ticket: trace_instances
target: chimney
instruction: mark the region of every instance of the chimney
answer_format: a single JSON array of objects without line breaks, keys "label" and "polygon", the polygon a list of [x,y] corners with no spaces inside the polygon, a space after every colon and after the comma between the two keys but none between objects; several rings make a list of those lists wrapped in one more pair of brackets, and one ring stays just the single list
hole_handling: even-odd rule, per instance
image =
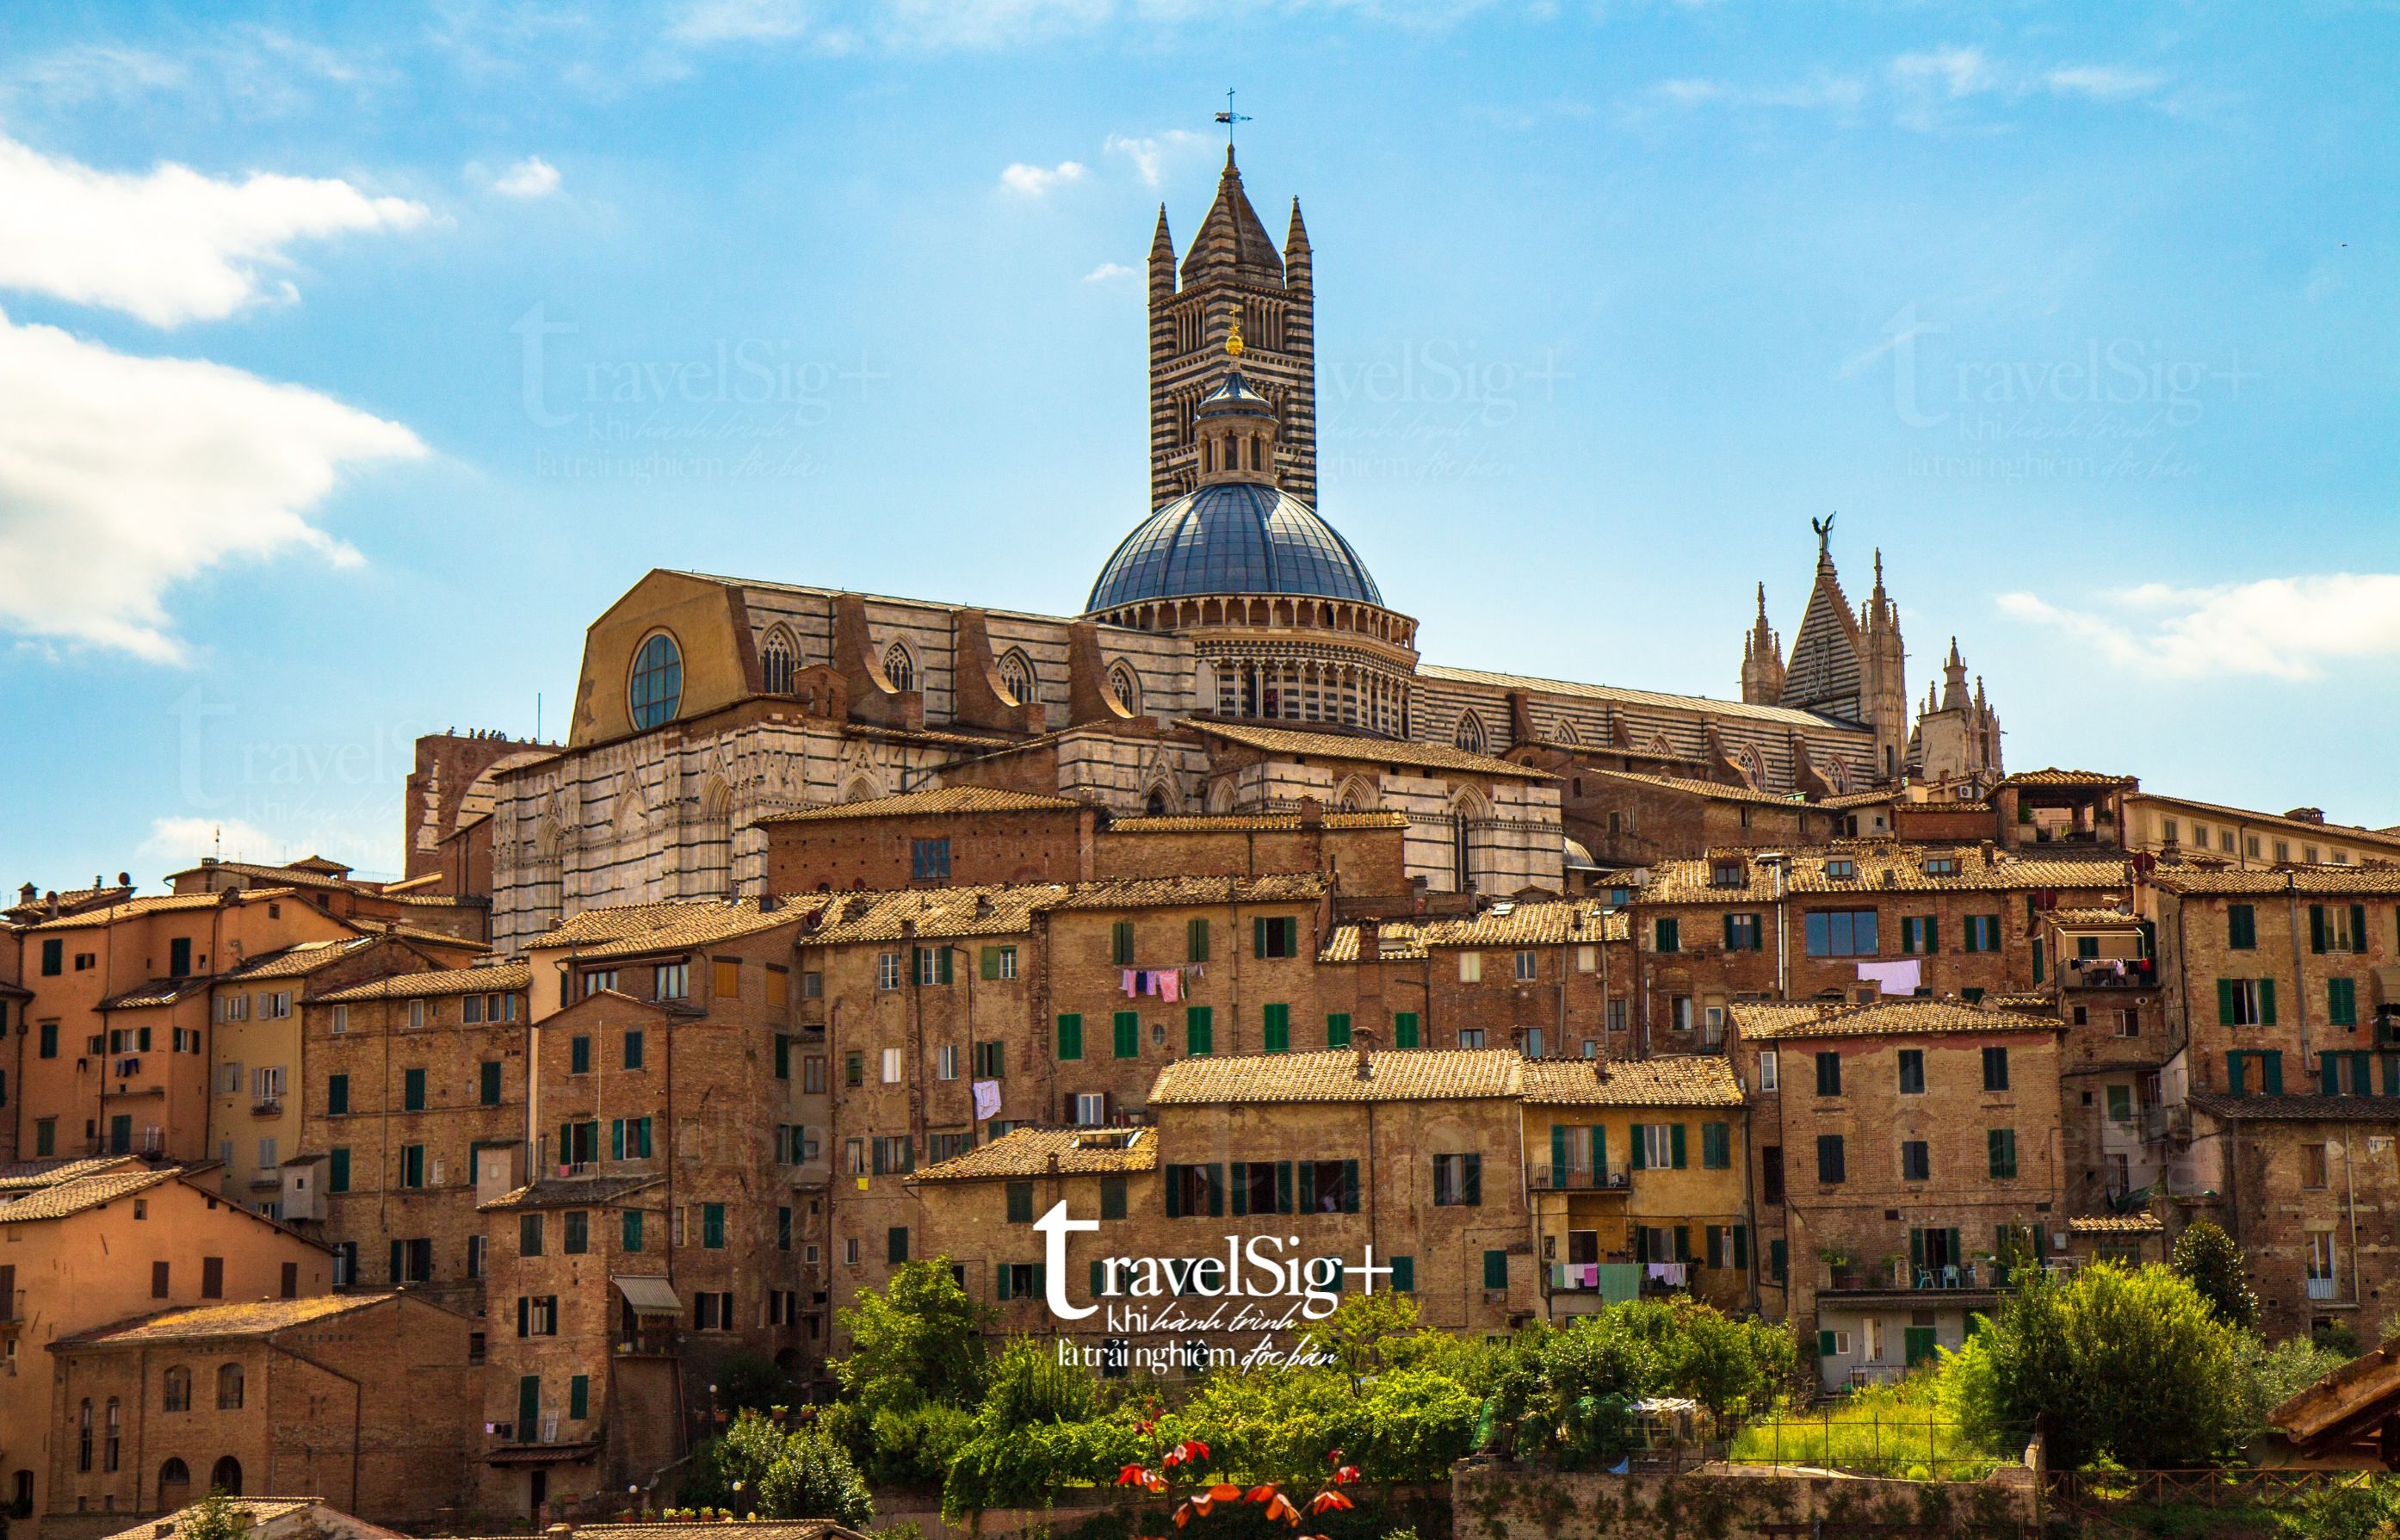
[{"label": "chimney", "polygon": [[1380,959],[1380,920],[1372,916],[1360,918],[1357,922],[1357,960],[1361,962],[1374,961]]},{"label": "chimney", "polygon": [[975,903],[975,916],[979,919],[989,919],[995,912],[995,906],[989,893],[978,893]]},{"label": "chimney", "polygon": [[213,855],[207,855],[200,858],[200,865],[204,867],[211,867],[219,865],[219,858]]},{"label": "chimney", "polygon": [[128,872],[121,871],[117,874],[116,886],[129,888],[132,885]]},{"label": "chimney", "polygon": [[770,892],[762,892],[757,901],[759,912],[763,915],[775,912],[780,906],[780,899]]},{"label": "chimney", "polygon": [[38,890],[35,884],[27,881],[20,889],[20,905],[30,906],[35,902],[38,896]]},{"label": "chimney", "polygon": [[1302,797],[1298,808],[1300,825],[1303,830],[1316,830],[1323,828],[1324,817],[1323,804],[1314,797]]}]

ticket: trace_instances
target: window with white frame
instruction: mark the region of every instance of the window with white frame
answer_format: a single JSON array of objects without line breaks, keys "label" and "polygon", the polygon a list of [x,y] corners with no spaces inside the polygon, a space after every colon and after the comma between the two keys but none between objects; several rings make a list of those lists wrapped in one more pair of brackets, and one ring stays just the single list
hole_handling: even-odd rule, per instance
[{"label": "window with white frame", "polygon": [[1073,1097],[1073,1120],[1076,1124],[1084,1126],[1098,1126],[1105,1123],[1106,1095],[1098,1093],[1078,1093]]},{"label": "window with white frame", "polygon": [[1469,950],[1460,952],[1458,959],[1458,972],[1460,983],[1480,983],[1482,975],[1482,958],[1480,952]]},{"label": "window with white frame", "polygon": [[886,1047],[881,1052],[881,1083],[888,1084],[897,1083],[902,1080],[903,1069],[903,1049],[896,1047]]},{"label": "window with white frame", "polygon": [[877,961],[877,988],[880,990],[893,990],[902,987],[902,956],[897,952],[885,952],[879,955]]},{"label": "window with white frame", "polygon": [[955,1044],[942,1044],[936,1050],[936,1079],[943,1081],[954,1081],[959,1078],[959,1047]]},{"label": "window with white frame", "polygon": [[1761,1051],[1758,1058],[1759,1088],[1763,1093],[1778,1092],[1780,1088],[1778,1056],[1776,1050],[1769,1049]]}]

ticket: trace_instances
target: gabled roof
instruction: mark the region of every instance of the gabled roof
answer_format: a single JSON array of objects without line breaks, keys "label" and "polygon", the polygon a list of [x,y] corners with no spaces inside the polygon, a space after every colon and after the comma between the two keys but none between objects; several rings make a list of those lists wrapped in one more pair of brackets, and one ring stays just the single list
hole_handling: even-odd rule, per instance
[{"label": "gabled roof", "polygon": [[[335,1510],[320,1496],[229,1498],[230,1506],[248,1520],[251,1532],[271,1540],[280,1540],[283,1522],[306,1516],[306,1527],[294,1521],[289,1532],[296,1535],[317,1529],[345,1540],[403,1540],[399,1533]],[[196,1504],[116,1533],[104,1540],[175,1540],[199,1509]]]},{"label": "gabled roof", "polygon": [[65,1219],[178,1179],[179,1172],[173,1168],[157,1169],[128,1168],[78,1177],[42,1186],[0,1206],[0,1225]]},{"label": "gabled roof", "polygon": [[1023,1127],[961,1155],[926,1167],[916,1174],[917,1181],[942,1181],[1062,1175],[1115,1174],[1152,1170],[1157,1163],[1157,1135],[1153,1129],[1142,1128]]},{"label": "gabled roof", "polygon": [[65,1157],[27,1160],[0,1166],[0,1201],[5,1201],[5,1194],[50,1187],[84,1177],[118,1170],[150,1171],[148,1165],[133,1155],[106,1155],[91,1157]]},{"label": "gabled roof", "polygon": [[1087,805],[1070,798],[963,784],[791,811],[758,819],[760,825],[775,825],[873,818],[927,816],[971,813],[1072,811]]},{"label": "gabled roof", "polygon": [[1472,753],[1445,745],[1365,736],[1254,726],[1249,724],[1192,718],[1185,724],[1205,735],[1278,756],[1325,758],[1395,765],[1534,781],[1555,780],[1549,772],[1489,755]]},{"label": "gabled roof", "polygon": [[2400,893],[2400,865],[2331,865],[2257,870],[2161,865],[2151,874],[2150,882],[2161,891],[2191,896],[2270,896],[2291,893],[2321,898],[2380,897]]},{"label": "gabled roof", "polygon": [[1522,1068],[1523,1099],[1529,1105],[1706,1108],[1739,1107],[1747,1100],[1729,1063],[1722,1055],[1691,1055],[1627,1061],[1561,1059],[1525,1060]]},{"label": "gabled roof", "polygon": [[[1676,694],[1434,664],[1419,664],[1417,677],[1438,683],[1454,683],[1589,700],[1613,705],[1661,709],[1725,719],[1764,722],[1809,730],[1838,729],[1866,731],[1861,726],[1810,711],[1780,705],[1756,705],[1708,697]],[[1591,748],[1600,753],[1615,752],[1609,745],[1559,745],[1554,746]]]},{"label": "gabled roof", "polygon": [[1031,929],[1033,916],[1069,892],[1065,885],[1037,883],[856,893],[832,895],[806,895],[798,902],[822,901],[823,922],[814,930],[804,930],[798,941],[804,946],[896,941],[908,937],[928,940],[970,936],[1022,934]]},{"label": "gabled roof", "polygon": [[348,1003],[375,1001],[523,991],[530,987],[531,970],[528,964],[521,962],[406,974],[356,985],[310,997],[308,1004]]},{"label": "gabled roof", "polygon": [[2061,1020],[1952,1001],[1900,998],[1856,1005],[1779,1002],[1733,1004],[1729,1008],[1735,1027],[1745,1041],[1765,1041],[1956,1033],[2019,1035],[2031,1031],[2064,1031]]},{"label": "gabled roof", "polygon": [[[2002,850],[1987,853],[1979,846],[1931,846],[1865,842],[1784,853],[1787,894],[1799,899],[1835,895],[1870,897],[1879,893],[2066,891],[2080,893],[2122,891],[2131,885],[2130,865],[2121,854],[2088,857],[2024,857]],[[1747,852],[1735,856],[1659,861],[1650,865],[1650,881],[1638,890],[1637,898],[1643,904],[1717,904],[1769,901],[1776,895],[1773,864]],[[1742,884],[1720,886],[1714,882],[1716,864],[1737,860],[1744,866]],[[1852,876],[1839,876],[1837,864],[1846,862]]]},{"label": "gabled roof", "polygon": [[136,898],[36,923],[28,929],[37,932],[104,927],[116,922],[156,914],[199,910],[259,902],[293,893],[289,887],[217,893],[158,895]]},{"label": "gabled roof", "polygon": [[2011,773],[1997,784],[1999,788],[2019,787],[2051,787],[2132,788],[2138,785],[2137,778],[2093,771],[2050,768],[2039,770]]},{"label": "gabled roof", "polygon": [[344,939],[303,942],[253,959],[215,978],[217,983],[244,983],[255,980],[306,976],[336,963],[348,956],[385,938],[379,935],[372,934]]},{"label": "gabled roof", "polygon": [[1520,1095],[1522,1055],[1508,1049],[1381,1051],[1368,1056],[1368,1072],[1362,1073],[1359,1055],[1345,1051],[1291,1054],[1188,1057],[1166,1066],[1157,1076],[1147,1097],[1151,1106],[1437,1100],[1508,1097]]},{"label": "gabled roof", "polygon": [[2137,791],[2131,794],[2134,799],[2208,813],[2224,820],[2284,828],[2304,836],[2313,836],[2328,843],[2363,843],[2388,850],[2400,847],[2400,828],[2377,829],[2303,819],[2194,799],[2154,791]]},{"label": "gabled roof", "polygon": [[1811,804],[1798,793],[1781,794],[1761,791],[1749,786],[1623,770],[1589,770],[1582,772],[1584,779],[1643,786],[1715,801],[1779,807],[1805,811],[1821,804]]},{"label": "gabled roof", "polygon": [[[1449,919],[1404,919],[1379,922],[1377,954],[1383,960],[1419,958],[1437,948],[1534,947],[1629,940],[1630,918],[1593,900],[1540,900],[1496,904],[1471,916]],[[1357,962],[1362,926],[1354,922],[1338,926],[1329,934],[1317,956],[1320,963]]]},{"label": "gabled roof", "polygon": [[49,1344],[53,1352],[71,1348],[138,1345],[156,1342],[262,1336],[330,1317],[377,1306],[401,1297],[398,1292],[331,1295],[296,1299],[226,1302],[166,1310],[60,1338]]},{"label": "gabled roof", "polygon": [[587,909],[525,944],[528,950],[571,948],[578,961],[633,956],[723,942],[798,923],[811,897],[763,910],[757,898],[683,900]]}]

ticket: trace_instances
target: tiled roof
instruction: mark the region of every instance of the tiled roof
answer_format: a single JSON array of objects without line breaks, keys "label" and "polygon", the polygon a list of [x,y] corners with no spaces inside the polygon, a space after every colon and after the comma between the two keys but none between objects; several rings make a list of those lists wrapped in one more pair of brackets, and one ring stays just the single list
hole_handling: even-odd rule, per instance
[{"label": "tiled roof", "polygon": [[332,890],[356,890],[358,885],[327,873],[296,864],[287,866],[218,860],[169,875],[170,882],[178,878],[213,873],[227,873],[247,878],[268,880],[283,886]]},{"label": "tiled roof", "polygon": [[[1304,826],[1301,813],[1280,812],[1114,817],[1107,824],[1105,833],[1132,835],[1233,832],[1292,832]],[[1398,811],[1327,811],[1320,819],[1322,828],[1338,831],[1408,827],[1407,814]]]},{"label": "tiled roof", "polygon": [[1638,784],[1719,801],[1766,805],[1806,811],[1812,805],[1797,794],[1777,794],[1741,785],[1638,772],[1602,770],[1582,771],[1585,779]]},{"label": "tiled roof", "polygon": [[[56,896],[62,916],[83,906],[103,901],[121,902],[133,896],[135,889],[130,886],[109,885],[57,892]],[[0,918],[15,923],[29,925],[37,923],[48,916],[49,897],[42,896],[30,903],[11,904],[0,909]]]},{"label": "tiled roof", "polygon": [[[237,1497],[228,1499],[230,1506],[243,1515],[253,1531],[298,1513],[320,1508],[329,1514],[340,1514],[319,1496]],[[173,1540],[199,1509],[196,1504],[105,1536],[103,1540]],[[386,1536],[401,1540],[400,1533],[342,1513],[339,1534],[376,1540]]]},{"label": "tiled roof", "polygon": [[1747,1041],[1961,1032],[2021,1033],[2037,1029],[2061,1030],[2064,1025],[2055,1019],[2034,1019],[2025,1012],[2005,1011],[1952,1001],[1895,999],[1861,1005],[1818,1004],[1803,1002],[1736,1003],[1729,1007],[1735,1026]]},{"label": "tiled roof", "polygon": [[1729,1062],[1721,1055],[1669,1056],[1628,1061],[1561,1059],[1524,1060],[1522,1068],[1523,1100],[1532,1105],[1654,1107],[1738,1107],[1746,1100]]},{"label": "tiled roof", "polygon": [[796,923],[816,895],[809,896],[762,912],[757,899],[720,900],[685,900],[586,909],[525,944],[529,950],[571,948],[579,961],[636,955],[720,942]]},{"label": "tiled roof", "polygon": [[[1980,847],[1930,847],[1887,844],[1861,844],[1786,853],[1784,862],[1789,896],[1868,895],[1884,892],[2013,892],[2025,890],[2117,891],[2129,886],[2128,865],[2123,858],[2024,857],[1997,850],[1987,858]],[[1772,901],[1775,888],[1772,865],[1752,856],[1745,858],[1742,886],[1715,886],[1711,861],[1704,858],[1661,861],[1651,865],[1651,880],[1637,892],[1643,904],[1715,904]],[[1847,879],[1828,875],[1827,863],[1848,861],[1855,875]],[[1955,862],[1956,870],[1937,875],[1926,871],[1928,860]]]},{"label": "tiled roof", "polygon": [[2119,1215],[2070,1217],[2066,1222],[2069,1233],[2089,1234],[2144,1234],[2163,1233],[2163,1223],[2154,1213],[2142,1212]]},{"label": "tiled roof", "polygon": [[979,786],[945,787],[803,810],[769,816],[757,822],[767,825],[869,818],[924,816],[949,814],[1072,811],[1086,805],[1069,798]]},{"label": "tiled roof", "polygon": [[476,1206],[483,1211],[571,1208],[609,1204],[665,1181],[662,1176],[639,1173],[557,1178],[545,1177]]},{"label": "tiled roof", "polygon": [[2085,770],[2048,768],[2039,770],[2013,773],[2006,776],[1998,784],[2002,787],[2048,786],[2133,787],[2138,784],[2137,778]]},{"label": "tiled roof", "polygon": [[1472,753],[1439,744],[1194,719],[1186,724],[1205,734],[1280,756],[1309,756],[1411,766],[1419,768],[1542,781],[1554,779],[1548,771],[1487,755]]},{"label": "tiled roof", "polygon": [[389,935],[441,949],[468,949],[477,952],[486,952],[490,949],[482,942],[443,931],[400,921],[361,917],[348,922],[371,935]]},{"label": "tiled roof", "polygon": [[2320,838],[2330,843],[2366,843],[2387,847],[2400,846],[2400,828],[2376,829],[2295,818],[2154,792],[2134,793],[2135,800],[2211,814],[2219,819],[2280,827]]},{"label": "tiled roof", "polygon": [[38,1188],[22,1196],[0,1205],[0,1224],[63,1219],[176,1179],[179,1172],[170,1169],[128,1169],[81,1177]]},{"label": "tiled roof", "polygon": [[1048,907],[1063,909],[1124,908],[1253,903],[1261,904],[1316,902],[1328,892],[1329,880],[1318,872],[1250,876],[1193,876],[1114,879],[1073,884]]},{"label": "tiled roof", "polygon": [[1343,1051],[1294,1054],[1188,1057],[1166,1066],[1157,1076],[1147,1097],[1151,1107],[1246,1103],[1435,1100],[1514,1097],[1520,1094],[1522,1056],[1509,1049],[1382,1051],[1370,1056],[1370,1072],[1362,1076],[1357,1054]]},{"label": "tiled roof", "polygon": [[816,930],[804,930],[798,940],[804,946],[896,941],[907,936],[919,939],[1018,934],[1030,931],[1033,915],[1070,891],[1064,885],[1038,883],[847,893],[825,896],[825,920]]},{"label": "tiled roof", "polygon": [[[1823,810],[1843,810],[1877,804],[1898,802],[1901,795],[1896,788],[1881,787],[1821,797],[1810,805]],[[1953,803],[1949,805],[1981,807],[1982,804]]]},{"label": "tiled roof", "polygon": [[1055,1170],[1064,1175],[1108,1174],[1152,1170],[1156,1166],[1157,1137],[1153,1130],[1139,1128],[1025,1127],[954,1158],[928,1166],[917,1174],[917,1180],[955,1180],[1045,1176]]},{"label": "tiled roof", "polygon": [[[1629,919],[1622,911],[1612,913],[1594,900],[1542,900],[1493,906],[1473,916],[1452,919],[1398,920],[1380,922],[1378,955],[1384,960],[1416,959],[1438,947],[1504,947],[1624,941],[1630,938]],[[1359,924],[1353,922],[1335,927],[1318,954],[1320,962],[1338,963],[1358,961]]]},{"label": "tiled roof", "polygon": [[2138,928],[2140,919],[2124,909],[2111,906],[2060,907],[2048,913],[2052,921],[2065,928],[2081,928],[2103,927],[2124,929]]},{"label": "tiled roof", "polygon": [[1808,729],[1862,730],[1854,724],[1832,719],[1808,711],[1772,705],[1756,705],[1706,697],[1673,694],[1422,663],[1415,672],[1421,680],[1480,685],[1505,690],[1517,689],[1636,706],[1655,706],[1681,713],[1694,713],[1725,718],[1772,722]]},{"label": "tiled roof", "polygon": [[525,961],[401,974],[309,997],[308,1003],[348,1003],[392,999],[430,998],[460,995],[521,991],[530,988],[531,969]]},{"label": "tiled roof", "polygon": [[2291,892],[2316,897],[2381,896],[2400,893],[2400,865],[2307,866],[2263,870],[2211,869],[2206,867],[2162,865],[2152,873],[2151,883],[2161,891],[2194,896],[2277,895]]},{"label": "tiled roof", "polygon": [[2400,1098],[2373,1097],[2290,1094],[2230,1096],[2215,1093],[2191,1092],[2187,1098],[2192,1108],[2222,1119],[2246,1121],[2357,1122],[2389,1124],[2400,1123]]},{"label": "tiled roof", "polygon": [[154,914],[206,909],[264,900],[291,893],[289,888],[246,890],[242,892],[158,895],[136,898],[50,920],[45,920],[29,928],[39,931],[103,927],[113,923]]},{"label": "tiled roof", "polygon": [[1985,995],[1980,1003],[1990,1009],[2021,1012],[2039,1011],[2045,1012],[2055,1011],[2058,1002],[2054,995],[2047,988],[2029,991]]},{"label": "tiled roof", "polygon": [[221,1303],[168,1310],[57,1339],[51,1348],[104,1346],[264,1335],[332,1316],[378,1305],[399,1297],[395,1292],[383,1292]]},{"label": "tiled roof", "polygon": [[181,978],[155,979],[99,1002],[97,1008],[102,1011],[134,1009],[168,1005],[186,996],[204,992],[215,983],[213,975],[187,975]]},{"label": "tiled roof", "polygon": [[370,935],[341,940],[302,942],[248,961],[217,978],[217,983],[240,983],[260,979],[305,976],[338,961],[362,947],[372,945],[380,937]]},{"label": "tiled roof", "polygon": [[90,1157],[65,1157],[22,1161],[0,1166],[0,1194],[46,1188],[90,1175],[123,1169],[150,1170],[148,1166],[130,1154]]}]

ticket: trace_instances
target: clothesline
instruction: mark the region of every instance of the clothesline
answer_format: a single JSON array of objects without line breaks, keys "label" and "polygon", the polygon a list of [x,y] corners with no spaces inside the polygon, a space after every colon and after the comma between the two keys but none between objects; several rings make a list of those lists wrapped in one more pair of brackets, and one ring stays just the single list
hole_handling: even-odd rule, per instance
[{"label": "clothesline", "polygon": [[1166,968],[1146,969],[1125,969],[1122,973],[1122,987],[1126,997],[1155,996],[1169,1003],[1179,1000],[1185,991],[1185,975],[1205,976],[1205,965],[1186,964]]}]

